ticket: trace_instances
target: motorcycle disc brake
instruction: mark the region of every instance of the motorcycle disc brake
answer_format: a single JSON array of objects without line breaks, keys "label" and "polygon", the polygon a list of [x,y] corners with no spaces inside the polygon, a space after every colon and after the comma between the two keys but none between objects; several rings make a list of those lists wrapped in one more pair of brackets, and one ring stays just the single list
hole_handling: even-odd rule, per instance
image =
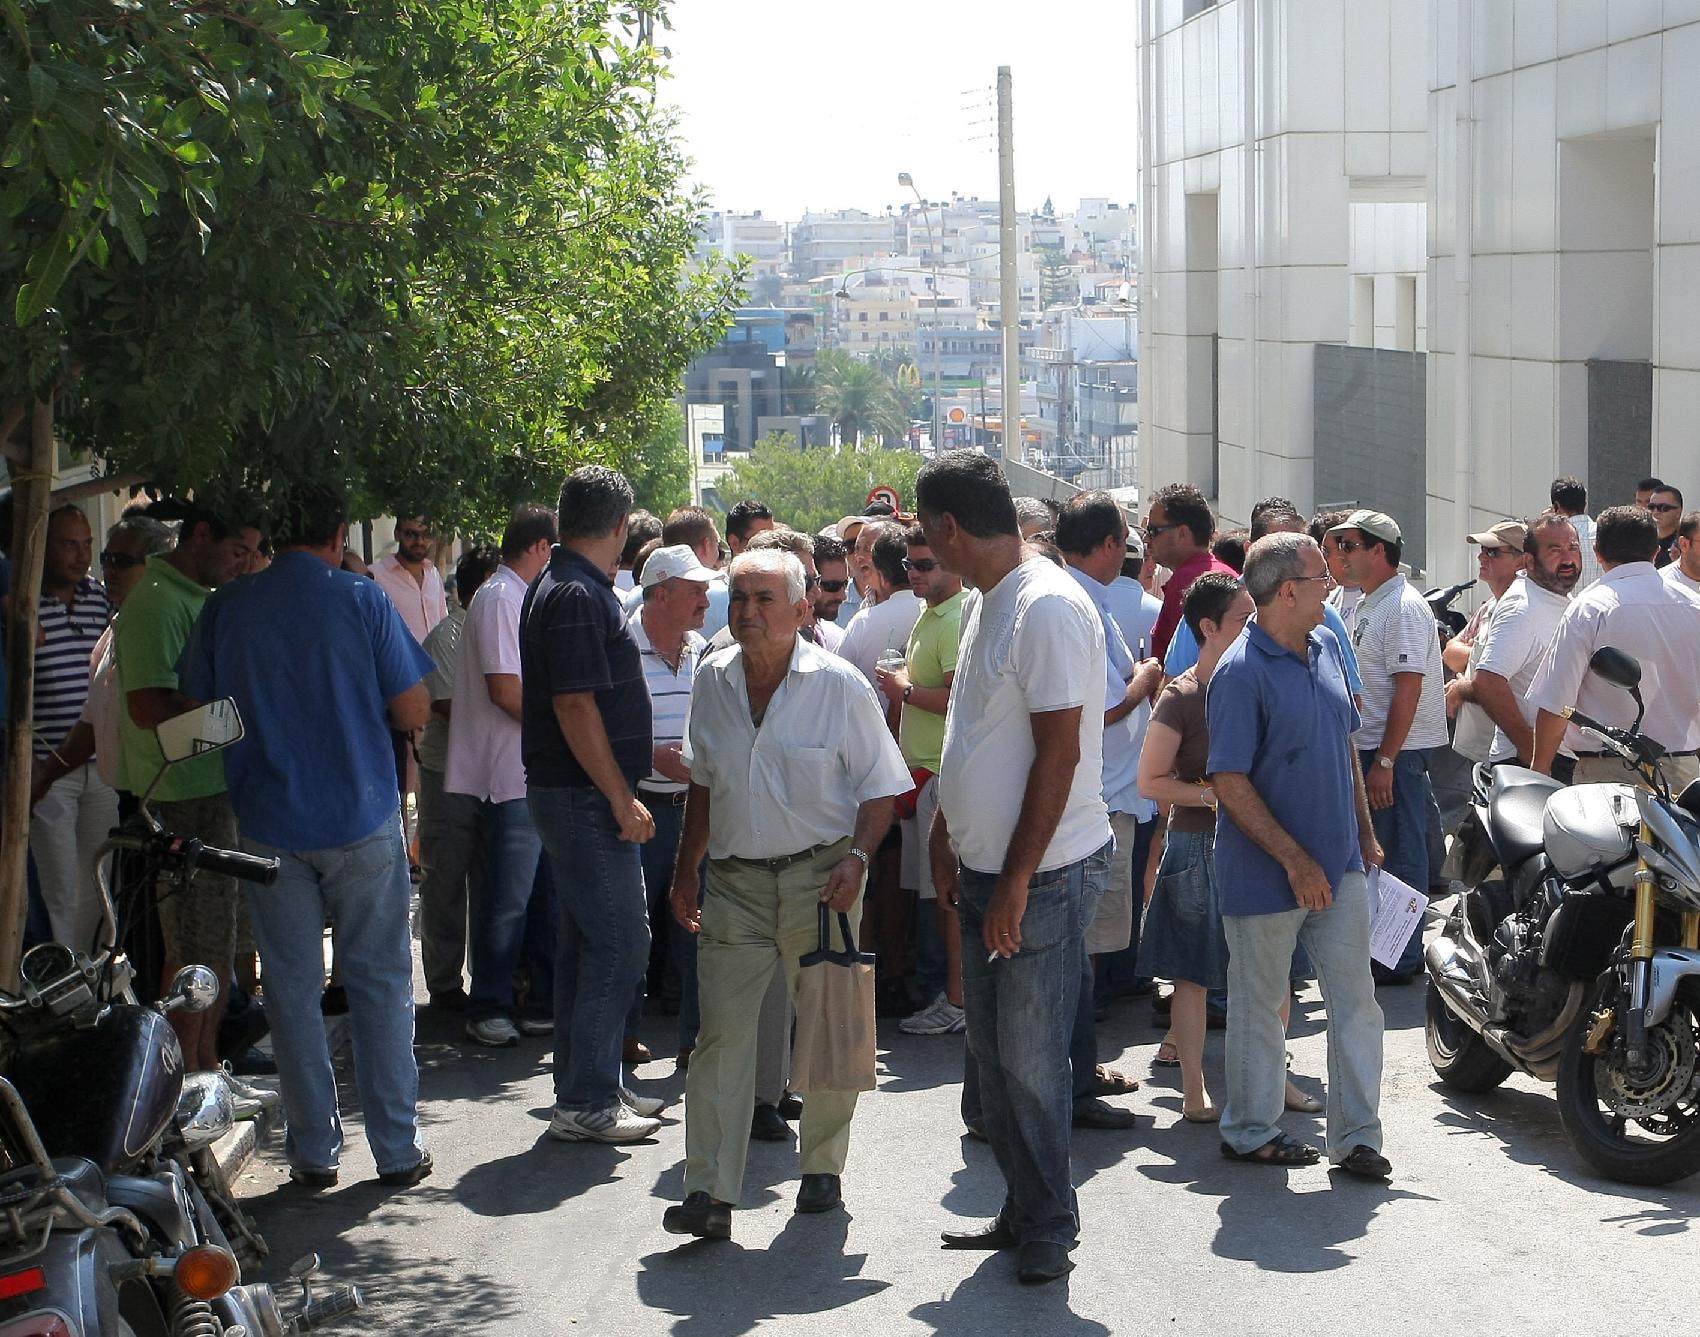
[{"label": "motorcycle disc brake", "polygon": [[[1617,1062],[1598,1062],[1593,1066],[1598,1099],[1616,1116],[1643,1122],[1651,1131],[1662,1133],[1679,1131],[1668,1126],[1667,1115],[1686,1127],[1693,1114],[1675,1109],[1695,1087],[1697,1061],[1695,1028],[1686,1011],[1674,1010],[1666,1021],[1646,1034],[1653,1061],[1648,1077],[1633,1080]],[[1649,1119],[1659,1121],[1657,1125],[1648,1124]]]}]

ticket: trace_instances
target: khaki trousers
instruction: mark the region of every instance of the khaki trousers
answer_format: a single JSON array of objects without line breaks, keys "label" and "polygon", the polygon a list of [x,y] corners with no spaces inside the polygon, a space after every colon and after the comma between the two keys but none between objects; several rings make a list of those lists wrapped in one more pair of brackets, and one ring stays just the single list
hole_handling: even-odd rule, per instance
[{"label": "khaki trousers", "polygon": [[[799,957],[818,948],[818,896],[833,866],[846,856],[851,841],[846,837],[806,860],[777,871],[738,859],[710,860],[698,946],[698,990],[702,1024],[687,1075],[685,1192],[705,1191],[718,1201],[735,1204],[740,1201],[755,1095],[760,1013],[772,979],[781,968],[789,997],[795,1001]],[[799,1133],[800,1173],[841,1174],[844,1168],[857,1092],[809,1091],[806,1096]],[[861,896],[848,912],[853,929],[860,924]]]},{"label": "khaki trousers", "polygon": [[[1646,787],[1645,778],[1615,755],[1600,755],[1578,757],[1573,783],[1626,783]],[[1673,797],[1679,796],[1684,788],[1700,776],[1700,759],[1694,756],[1662,757],[1657,766],[1659,773],[1669,786]]]}]

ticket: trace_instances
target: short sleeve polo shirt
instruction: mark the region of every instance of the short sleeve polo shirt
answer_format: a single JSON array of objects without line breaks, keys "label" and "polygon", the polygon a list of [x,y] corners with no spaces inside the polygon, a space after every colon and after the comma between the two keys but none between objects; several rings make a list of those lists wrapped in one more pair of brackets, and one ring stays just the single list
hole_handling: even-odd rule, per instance
[{"label": "short sleeve polo shirt", "polygon": [[[1361,722],[1347,685],[1342,646],[1325,626],[1310,632],[1307,659],[1288,651],[1254,622],[1225,652],[1209,681],[1206,706],[1210,737],[1209,773],[1244,773],[1279,825],[1314,859],[1334,886],[1347,871],[1362,870],[1350,738]],[[1288,912],[1297,906],[1285,869],[1234,823],[1225,806],[1218,806],[1215,849],[1222,911],[1226,916]]]},{"label": "short sleeve polo shirt", "polygon": [[576,551],[557,545],[547,566],[527,593],[521,614],[522,756],[529,787],[587,787],[594,783],[569,747],[554,713],[554,697],[565,694],[593,693],[614,759],[627,783],[634,786],[651,771],[653,760],[653,713],[639,650],[609,576]]}]

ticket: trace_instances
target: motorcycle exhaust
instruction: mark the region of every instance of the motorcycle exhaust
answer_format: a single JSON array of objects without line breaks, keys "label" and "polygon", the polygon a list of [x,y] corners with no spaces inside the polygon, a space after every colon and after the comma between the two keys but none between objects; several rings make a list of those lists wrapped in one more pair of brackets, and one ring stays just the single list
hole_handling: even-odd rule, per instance
[{"label": "motorcycle exhaust", "polygon": [[1528,1064],[1510,1048],[1503,1038],[1503,1031],[1490,1025],[1484,1013],[1479,1009],[1470,992],[1471,976],[1460,960],[1456,944],[1443,934],[1432,939],[1423,952],[1431,984],[1449,1009],[1486,1043],[1500,1057],[1517,1068],[1527,1070]]}]

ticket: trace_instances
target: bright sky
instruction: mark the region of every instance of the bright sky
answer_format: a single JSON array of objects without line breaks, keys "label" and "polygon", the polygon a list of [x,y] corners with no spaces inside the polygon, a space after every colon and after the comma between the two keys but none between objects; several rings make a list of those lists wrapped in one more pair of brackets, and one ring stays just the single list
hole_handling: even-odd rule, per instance
[{"label": "bright sky", "polygon": [[657,44],[671,50],[673,77],[663,85],[663,98],[677,107],[697,177],[719,207],[793,220],[805,210],[856,206],[877,213],[914,197],[895,180],[906,169],[926,199],[997,195],[995,83],[999,64],[1012,66],[1017,203],[1021,209],[1038,208],[1049,194],[1060,213],[1088,195],[1131,204],[1136,196],[1136,8],[1129,0],[787,0],[674,0],[670,31],[658,30]]}]

